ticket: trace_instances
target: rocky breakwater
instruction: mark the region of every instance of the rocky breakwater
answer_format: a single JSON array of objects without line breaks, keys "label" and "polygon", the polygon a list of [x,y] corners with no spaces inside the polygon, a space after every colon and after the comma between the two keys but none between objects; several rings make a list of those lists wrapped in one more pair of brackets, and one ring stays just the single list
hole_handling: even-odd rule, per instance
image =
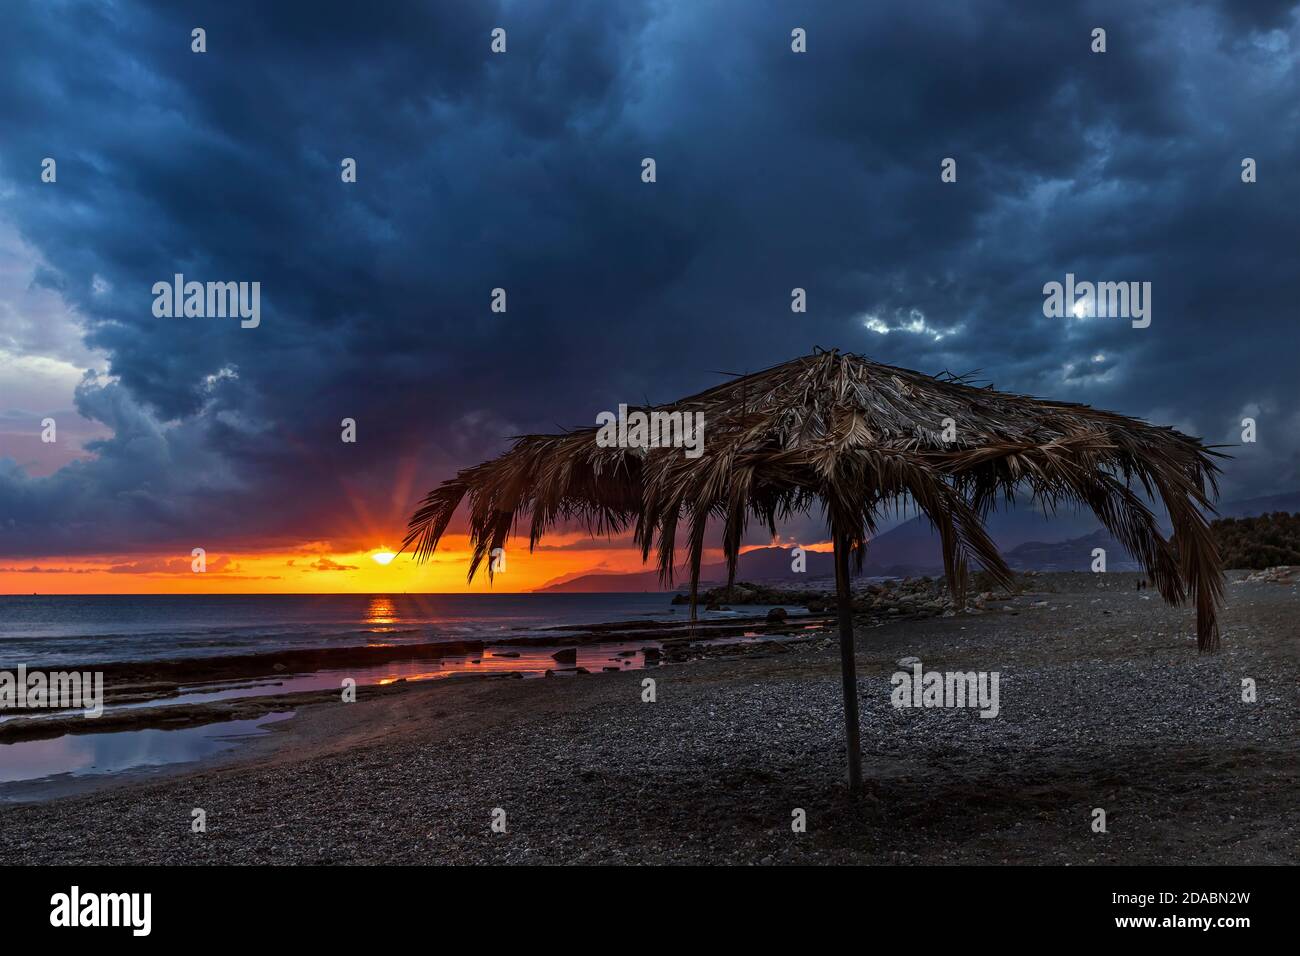
[{"label": "rocky breakwater", "polygon": [[1233,583],[1254,583],[1261,582],[1265,583],[1294,584],[1300,583],[1300,566],[1287,566],[1283,565],[1255,571]]}]

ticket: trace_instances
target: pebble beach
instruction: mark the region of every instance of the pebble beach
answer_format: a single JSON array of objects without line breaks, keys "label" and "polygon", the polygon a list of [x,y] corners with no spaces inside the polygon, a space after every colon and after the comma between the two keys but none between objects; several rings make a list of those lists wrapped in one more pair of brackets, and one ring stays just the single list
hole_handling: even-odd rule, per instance
[{"label": "pebble beach", "polygon": [[[537,680],[434,681],[362,693],[355,704],[315,699],[258,740],[213,763],[145,779],[126,776],[87,794],[0,806],[0,852],[12,863],[161,864],[529,863],[878,864],[1293,864],[1300,861],[1300,768],[1296,585],[1230,575],[1221,652],[1197,655],[1192,610],[1167,608],[1132,575],[1039,574],[1014,597],[968,613],[895,621],[862,618],[855,638],[866,792],[854,799],[846,792],[838,643],[830,632],[791,633],[790,639],[723,646],[645,670]],[[909,657],[936,671],[998,672],[1001,704],[993,720],[970,708],[896,708],[891,678]],[[193,810],[204,810],[206,831],[192,831]],[[1253,680],[1254,701],[1243,701],[1243,679]]]}]

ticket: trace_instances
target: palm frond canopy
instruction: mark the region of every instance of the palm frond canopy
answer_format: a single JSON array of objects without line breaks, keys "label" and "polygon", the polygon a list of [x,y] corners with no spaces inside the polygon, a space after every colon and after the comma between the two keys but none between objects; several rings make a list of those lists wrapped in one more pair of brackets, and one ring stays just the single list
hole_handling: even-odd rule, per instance
[{"label": "palm frond canopy", "polygon": [[[1195,602],[1199,648],[1212,651],[1218,644],[1217,610],[1223,595],[1222,567],[1205,518],[1217,493],[1215,451],[1176,430],[1082,405],[1042,400],[876,363],[860,355],[822,351],[734,380],[672,404],[639,410],[703,413],[704,439],[700,457],[688,458],[680,447],[643,448],[599,447],[596,427],[520,438],[505,455],[463,471],[428,494],[410,520],[405,543],[421,561],[431,556],[463,498],[470,499],[471,580],[485,557],[527,524],[530,549],[557,523],[577,521],[595,535],[631,531],[646,560],[654,550],[662,579],[671,584],[679,529],[684,532],[694,599],[709,520],[720,522],[723,550],[733,574],[748,521],[757,520],[775,536],[779,521],[821,507],[835,537],[853,551],[860,567],[865,547],[884,511],[910,500],[934,525],[940,536],[948,580],[959,597],[971,560],[1008,585],[1011,573],[984,528],[987,513],[1024,495],[1050,510],[1064,503],[1087,506],[1145,569],[1166,602]],[[1165,539],[1147,500],[1161,501],[1175,531]]]}]

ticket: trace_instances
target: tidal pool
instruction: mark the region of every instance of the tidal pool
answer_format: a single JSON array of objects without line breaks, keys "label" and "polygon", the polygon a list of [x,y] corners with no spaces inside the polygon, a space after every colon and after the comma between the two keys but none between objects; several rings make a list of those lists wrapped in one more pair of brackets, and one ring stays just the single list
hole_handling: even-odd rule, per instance
[{"label": "tidal pool", "polygon": [[145,729],[130,731],[69,735],[0,745],[0,783],[26,782],[67,775],[74,777],[105,774],[199,760],[236,747],[241,741],[266,734],[265,725],[293,716],[293,711],[273,713],[256,719],[237,720],[171,730]]}]

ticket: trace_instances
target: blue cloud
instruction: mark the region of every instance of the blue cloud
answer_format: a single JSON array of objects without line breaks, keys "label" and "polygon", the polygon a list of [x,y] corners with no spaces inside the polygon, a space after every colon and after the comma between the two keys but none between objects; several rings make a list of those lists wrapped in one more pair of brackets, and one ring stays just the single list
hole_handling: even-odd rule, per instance
[{"label": "blue cloud", "polygon": [[[1300,149],[1294,127],[1299,29],[1295,4],[1136,6],[1130,3],[817,5],[802,9],[774,2],[399,3],[368,11],[346,2],[32,2],[9,7],[0,46],[0,215],[41,257],[40,284],[64,298],[109,371],[79,386],[78,410],[113,431],[88,460],[35,479],[12,461],[0,467],[0,553],[134,548],[210,535],[320,535],[320,523],[349,517],[346,494],[369,494],[395,522],[409,503],[386,501],[400,460],[422,462],[416,490],[501,447],[513,432],[591,423],[598,410],[700,390],[724,372],[756,369],[827,345],[930,371],[975,369],[997,386],[1154,416],[1229,441],[1245,407],[1270,409],[1260,440],[1234,464],[1227,490],[1241,497],[1300,487],[1300,411],[1294,386]],[[1154,284],[1153,326],[1044,318],[1041,287],[1065,274]],[[151,285],[178,272],[198,281],[260,281],[263,318],[257,330],[219,319],[153,318]],[[508,29],[508,54],[488,53],[492,27]],[[358,420],[358,445],[338,442],[341,418]],[[1089,31],[1106,26],[1109,52],[1090,54]],[[1258,159],[1259,183],[1240,183],[1242,157]],[[44,156],[58,158],[57,184],[38,181]],[[792,27],[808,30],[808,54],[790,53]],[[207,29],[208,53],[190,53],[191,27]],[[808,313],[790,313],[791,288],[807,289]],[[341,158],[357,159],[358,183],[340,182]],[[958,182],[940,183],[940,160],[957,159]],[[494,287],[508,290],[508,313],[488,310]],[[657,159],[658,183],[639,181],[644,156]],[[0,409],[39,413],[11,394]]]}]

